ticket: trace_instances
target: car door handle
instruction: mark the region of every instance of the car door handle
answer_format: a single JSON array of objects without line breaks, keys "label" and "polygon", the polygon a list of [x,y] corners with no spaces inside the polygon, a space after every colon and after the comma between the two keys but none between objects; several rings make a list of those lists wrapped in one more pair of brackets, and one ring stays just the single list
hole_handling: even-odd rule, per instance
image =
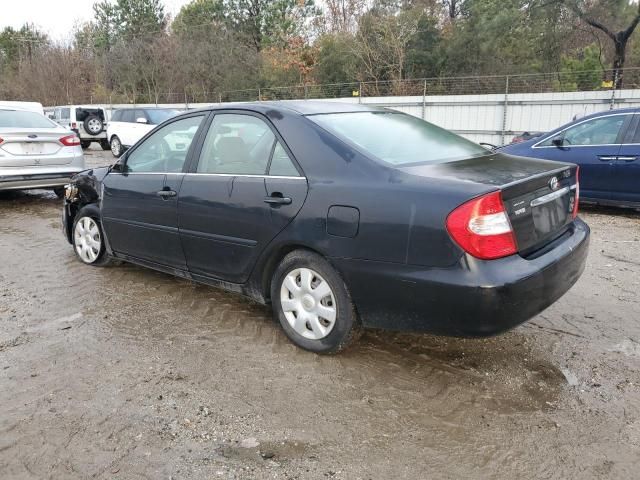
[{"label": "car door handle", "polygon": [[637,160],[638,157],[636,156],[619,156],[616,158],[620,161],[631,162]]},{"label": "car door handle", "polygon": [[178,193],[172,190],[162,190],[155,193],[159,196],[165,199],[171,197],[175,197],[177,194]]},{"label": "car door handle", "polygon": [[273,195],[266,197],[265,196],[264,202],[269,204],[272,205],[288,205],[292,203],[292,199],[288,197],[284,197],[280,195],[273,194]]},{"label": "car door handle", "polygon": [[599,160],[602,161],[614,161],[618,159],[618,157],[617,156],[607,155],[598,155]]}]

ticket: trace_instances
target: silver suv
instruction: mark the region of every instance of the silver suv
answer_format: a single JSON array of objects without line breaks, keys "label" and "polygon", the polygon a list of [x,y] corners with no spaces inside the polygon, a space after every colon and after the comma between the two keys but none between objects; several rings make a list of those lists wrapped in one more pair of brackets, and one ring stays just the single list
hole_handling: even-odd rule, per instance
[{"label": "silver suv", "polygon": [[105,108],[89,105],[71,105],[67,106],[60,106],[45,108],[46,115],[60,125],[74,132],[80,139],[82,148],[87,149],[93,141],[99,143],[103,150],[109,150],[110,146],[107,137],[107,114]]}]

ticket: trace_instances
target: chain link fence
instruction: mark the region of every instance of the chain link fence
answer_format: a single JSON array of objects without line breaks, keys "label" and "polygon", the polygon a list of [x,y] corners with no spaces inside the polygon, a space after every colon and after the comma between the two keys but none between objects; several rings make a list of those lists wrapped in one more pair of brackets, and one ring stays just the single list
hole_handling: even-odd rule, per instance
[{"label": "chain link fence", "polygon": [[68,103],[117,104],[184,104],[187,109],[191,104],[262,101],[297,99],[315,99],[414,96],[511,94],[524,93],[540,93],[586,91],[611,91],[614,103],[616,86],[620,81],[623,89],[640,89],[640,67],[626,68],[617,74],[610,70],[596,70],[590,71],[486,76],[444,77],[390,81],[374,81],[328,84],[311,84],[222,91],[146,92],[126,92],[101,95],[80,95],[70,97]]}]

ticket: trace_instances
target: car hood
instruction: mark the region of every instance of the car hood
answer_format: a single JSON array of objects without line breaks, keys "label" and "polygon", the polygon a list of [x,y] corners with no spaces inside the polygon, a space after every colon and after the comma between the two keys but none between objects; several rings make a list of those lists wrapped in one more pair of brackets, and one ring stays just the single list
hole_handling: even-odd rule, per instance
[{"label": "car hood", "polygon": [[459,181],[490,186],[501,187],[522,181],[528,178],[566,167],[568,164],[560,162],[520,157],[499,153],[457,161],[436,164],[426,164],[414,165],[398,168],[408,174],[439,179]]}]

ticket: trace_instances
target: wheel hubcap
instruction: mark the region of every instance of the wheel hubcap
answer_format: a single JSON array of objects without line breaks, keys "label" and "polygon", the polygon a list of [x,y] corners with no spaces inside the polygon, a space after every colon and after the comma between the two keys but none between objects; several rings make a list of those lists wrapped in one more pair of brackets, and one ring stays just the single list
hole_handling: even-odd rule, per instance
[{"label": "wheel hubcap", "polygon": [[319,340],[329,335],[335,325],[337,313],[335,298],[332,289],[326,280],[313,270],[306,268],[300,268],[292,271],[287,274],[281,286],[280,299],[285,317],[292,328],[299,334],[305,338],[313,340]]},{"label": "wheel hubcap", "polygon": [[94,119],[95,120],[90,120],[88,123],[89,130],[92,132],[99,132],[101,125],[99,121]]},{"label": "wheel hubcap", "polygon": [[114,155],[118,155],[120,151],[120,144],[118,140],[114,139],[111,143],[111,148],[112,152]]},{"label": "wheel hubcap", "polygon": [[76,225],[74,233],[74,245],[79,256],[85,263],[92,263],[97,259],[101,249],[101,238],[99,229],[96,222],[92,219],[88,217],[82,217]]}]

